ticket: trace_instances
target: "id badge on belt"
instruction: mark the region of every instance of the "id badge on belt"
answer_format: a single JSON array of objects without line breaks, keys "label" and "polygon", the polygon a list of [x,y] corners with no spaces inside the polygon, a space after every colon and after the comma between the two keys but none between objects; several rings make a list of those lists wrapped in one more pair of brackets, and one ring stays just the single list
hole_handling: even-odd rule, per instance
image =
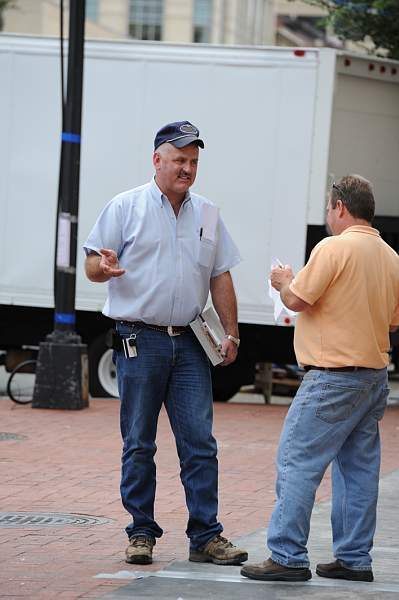
[{"label": "id badge on belt", "polygon": [[130,359],[128,358],[133,358],[137,357],[136,334],[131,334],[130,336],[126,338],[122,338],[122,344],[125,358]]}]

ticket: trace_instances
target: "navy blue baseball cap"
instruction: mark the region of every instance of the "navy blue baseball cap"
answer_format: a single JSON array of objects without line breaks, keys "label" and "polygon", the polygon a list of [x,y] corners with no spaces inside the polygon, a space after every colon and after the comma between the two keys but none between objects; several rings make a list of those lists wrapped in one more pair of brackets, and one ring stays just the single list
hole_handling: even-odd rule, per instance
[{"label": "navy blue baseball cap", "polygon": [[196,143],[199,147],[204,148],[204,144],[203,140],[199,138],[199,130],[188,121],[182,121],[170,123],[161,128],[157,133],[154,140],[154,150],[156,150],[160,145],[169,142],[177,148],[182,148],[192,143]]}]

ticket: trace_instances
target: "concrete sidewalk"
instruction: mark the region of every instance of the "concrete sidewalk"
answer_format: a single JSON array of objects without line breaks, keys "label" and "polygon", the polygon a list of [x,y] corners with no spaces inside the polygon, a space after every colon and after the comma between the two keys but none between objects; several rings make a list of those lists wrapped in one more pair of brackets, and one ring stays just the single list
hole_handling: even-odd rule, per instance
[{"label": "concrete sidewalk", "polygon": [[[128,517],[121,505],[119,495],[120,442],[119,431],[119,402],[115,400],[94,400],[87,410],[75,412],[33,409],[28,406],[16,406],[5,398],[0,400],[0,454],[1,476],[0,499],[0,598],[36,600],[90,598],[147,598],[192,600],[210,598],[244,599],[305,597],[340,598],[380,597],[388,598],[399,593],[399,580],[388,576],[394,569],[390,566],[398,557],[398,540],[396,499],[399,491],[399,404],[389,407],[381,426],[383,440],[382,489],[380,524],[375,553],[375,584],[332,584],[316,577],[306,586],[260,584],[239,579],[239,568],[185,563],[188,544],[184,533],[187,517],[174,443],[165,413],[161,413],[157,443],[158,486],[157,490],[156,517],[166,533],[156,545],[154,565],[138,569],[124,562],[125,532]],[[220,483],[220,517],[228,537],[241,538],[251,552],[251,560],[263,560],[264,531],[274,503],[274,455],[287,407],[231,403],[215,405],[215,433],[219,443]],[[329,473],[319,489],[312,531],[313,560],[329,559],[328,525]],[[140,579],[131,580],[131,575],[138,570]]]},{"label": "concrete sidewalk", "polygon": [[[248,580],[240,576],[240,567],[220,567],[213,565],[194,564],[187,561],[174,563],[162,571],[151,574],[141,571],[110,574],[100,574],[96,577],[128,577],[136,579],[125,587],[101,597],[105,600],[143,600],[149,598],[159,598],[163,600],[206,600],[275,600],[304,598],[326,600],[332,599],[343,600],[361,600],[366,599],[397,600],[399,593],[399,573],[397,568],[399,553],[399,525],[397,517],[397,508],[399,484],[399,470],[386,476],[381,482],[381,486],[378,521],[378,527],[373,554],[375,581],[370,584],[327,579],[318,577],[315,573],[316,562],[328,562],[331,558],[331,534],[329,521],[331,506],[329,502],[324,502],[317,505],[312,516],[312,526],[309,547],[313,580],[303,583],[267,583]],[[264,546],[266,531],[262,529],[236,541],[249,550],[249,562],[259,562],[265,559]]]}]

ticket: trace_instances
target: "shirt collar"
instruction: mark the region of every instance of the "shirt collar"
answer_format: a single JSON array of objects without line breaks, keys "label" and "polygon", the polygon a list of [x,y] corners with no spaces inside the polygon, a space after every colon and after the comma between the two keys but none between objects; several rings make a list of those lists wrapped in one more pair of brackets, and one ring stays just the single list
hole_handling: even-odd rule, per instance
[{"label": "shirt collar", "polygon": [[[167,199],[167,197],[160,189],[157,184],[155,180],[155,176],[154,176],[151,181],[150,185],[150,189],[152,197],[156,200],[159,205],[162,206],[163,201]],[[192,199],[191,198],[190,191],[188,190],[183,201],[182,206]]]},{"label": "shirt collar", "polygon": [[156,183],[155,179],[155,175],[151,180],[150,187],[150,191],[152,196],[157,202],[160,206],[162,206],[162,202],[163,194]]},{"label": "shirt collar", "polygon": [[355,232],[369,234],[369,235],[373,235],[379,237],[380,235],[379,231],[376,229],[370,226],[356,225],[349,227],[342,232],[341,235],[345,235],[347,233]]}]

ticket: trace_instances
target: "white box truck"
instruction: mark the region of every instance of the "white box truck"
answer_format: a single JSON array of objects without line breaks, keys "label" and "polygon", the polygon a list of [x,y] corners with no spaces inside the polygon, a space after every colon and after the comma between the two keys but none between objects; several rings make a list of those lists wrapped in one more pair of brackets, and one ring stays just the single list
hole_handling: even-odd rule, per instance
[{"label": "white box truck", "polygon": [[[232,272],[238,297],[241,346],[237,363],[225,369],[213,369],[215,396],[225,400],[244,383],[250,383],[257,362],[293,363],[292,327],[275,326],[272,304],[267,293],[267,278],[272,256],[292,265],[295,271],[302,267],[313,245],[325,235],[325,208],[329,177],[337,178],[348,173],[360,173],[374,182],[377,201],[376,225],[393,248],[399,249],[399,62],[347,54],[330,49],[303,49],[279,47],[234,47],[123,41],[86,41],[85,52],[79,226],[80,248],[102,207],[117,193],[144,183],[152,177],[152,143],[156,130],[166,122],[187,119],[198,126],[207,148],[201,152],[199,172],[194,189],[217,203],[244,259]],[[36,346],[53,329],[53,267],[61,125],[59,40],[2,34],[0,38],[0,345],[9,366],[23,347]],[[101,315],[106,285],[90,283],[84,276],[82,252],[77,268],[77,330],[89,347],[91,395],[113,394],[116,388],[113,367],[104,338],[112,323]]]}]

